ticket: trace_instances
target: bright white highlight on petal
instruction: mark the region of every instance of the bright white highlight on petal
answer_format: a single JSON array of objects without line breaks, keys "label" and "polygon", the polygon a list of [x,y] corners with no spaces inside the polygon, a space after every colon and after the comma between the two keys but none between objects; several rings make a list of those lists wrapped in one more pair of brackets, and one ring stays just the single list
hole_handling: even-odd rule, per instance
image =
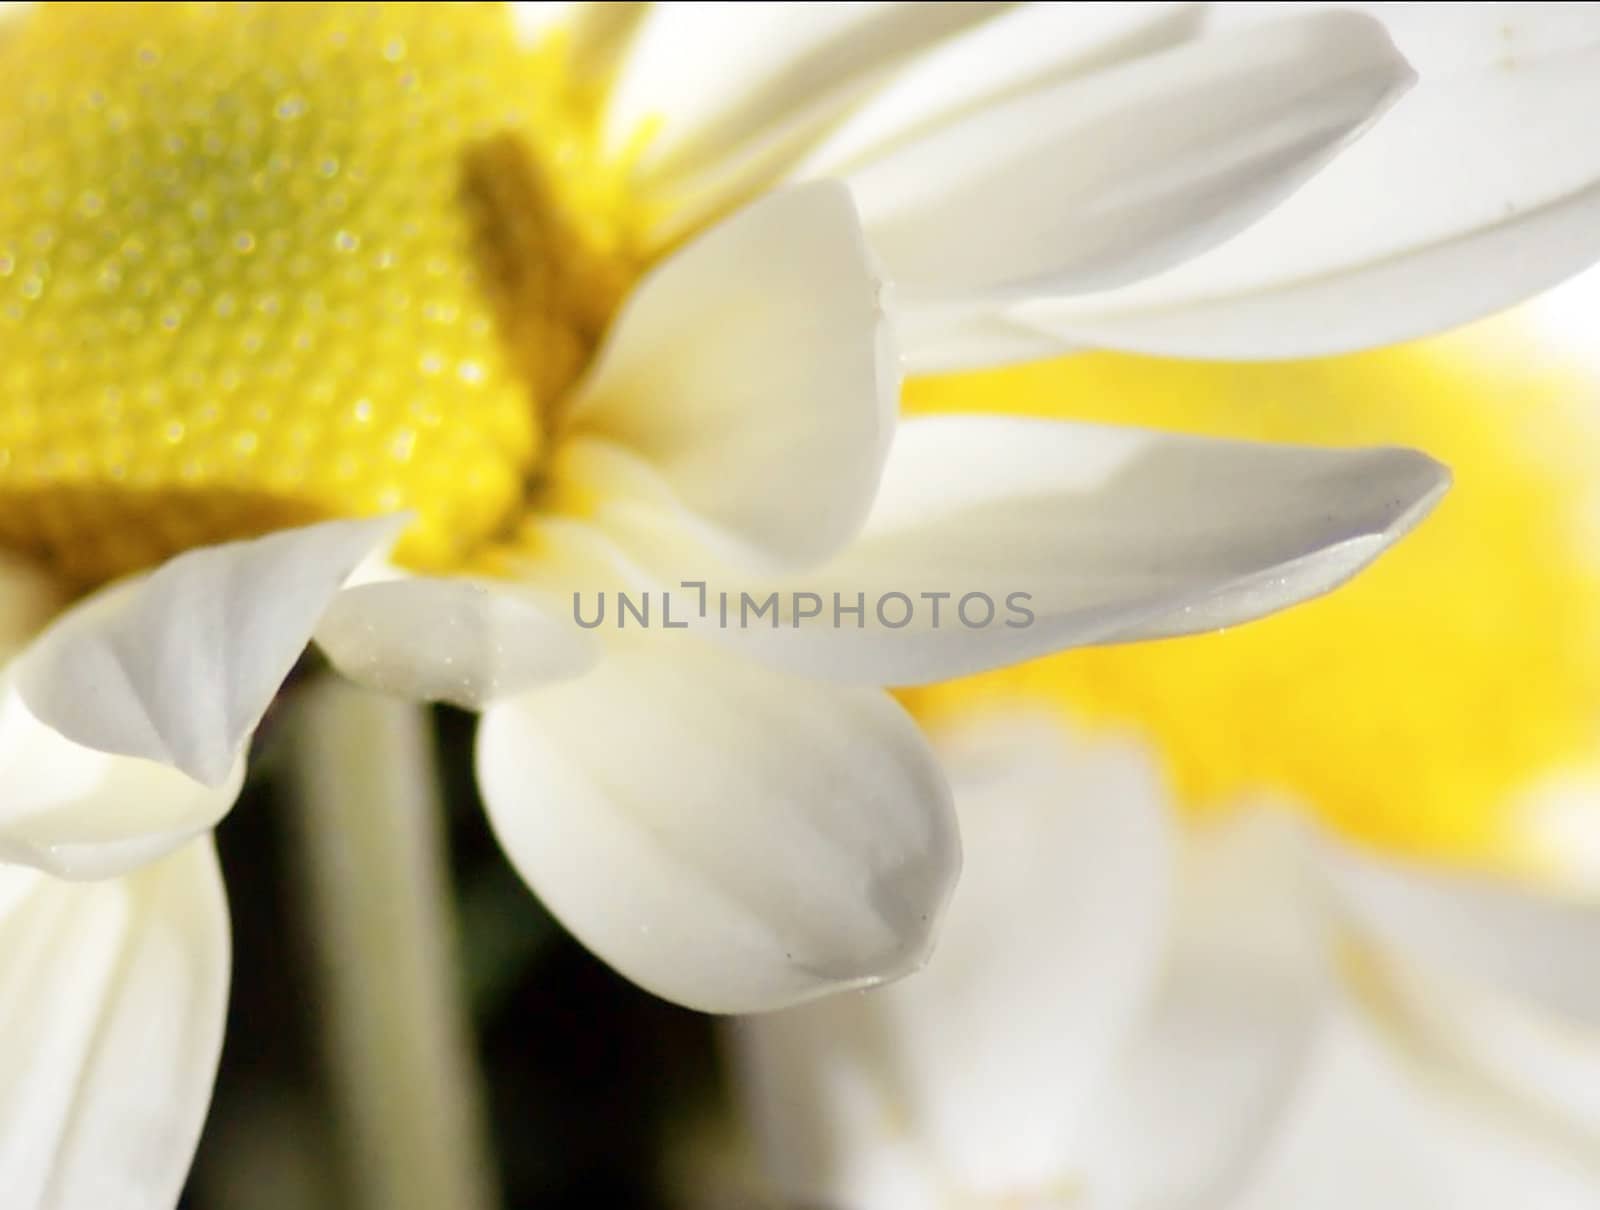
[{"label": "bright white highlight on petal", "polygon": [[[787,616],[778,628],[741,634],[762,657],[815,674],[883,684],[926,683],[1070,647],[1219,628],[1262,615],[1338,586],[1416,524],[1445,490],[1448,472],[1421,454],[1398,449],[1341,450],[1223,441],[1136,430],[989,416],[935,416],[903,422],[870,520],[859,539],[823,568],[781,585],[785,609],[793,591],[812,590],[825,599],[902,592],[918,603],[911,625],[895,628],[868,607],[860,625],[835,626],[830,609],[797,628]],[[963,595],[985,593],[1001,611],[1013,593],[1025,593],[1034,621],[1000,611],[988,627],[970,628],[957,615]],[[944,594],[939,624],[927,597]]]},{"label": "bright white highlight on petal", "polygon": [[316,629],[315,640],[342,674],[371,688],[415,699],[446,702],[473,710],[541,683],[579,675],[599,658],[599,644],[589,635],[523,592],[495,582],[422,577],[371,583],[348,588],[336,596]]},{"label": "bright white highlight on petal", "polygon": [[133,874],[101,883],[67,883],[13,867],[0,867],[0,1107],[0,1184],[7,1206],[41,1210],[171,1210],[182,1189],[206,1113],[222,1039],[229,977],[230,945],[227,909],[216,858],[206,839]]},{"label": "bright white highlight on petal", "polygon": [[169,764],[209,787],[220,787],[231,775],[247,739],[310,638],[316,623],[344,580],[373,549],[400,529],[403,517],[331,522],[275,533],[259,539],[195,549],[173,559],[145,577],[112,586],[79,605],[50,627],[18,660],[11,674],[30,712],[69,739],[88,748]]},{"label": "bright white highlight on petal", "polygon": [[617,649],[587,675],[491,706],[483,715],[478,744],[478,778],[496,833],[526,882],[585,945],[645,989],[690,1007],[721,1012],[764,1010],[900,975],[922,962],[960,860],[948,791],[914,724],[886,694],[789,679],[682,636],[647,636]]},{"label": "bright white highlight on petal", "polygon": [[787,188],[747,208],[667,260],[632,292],[572,407],[574,430],[608,439],[643,457],[682,503],[742,556],[784,566],[815,561],[834,551],[859,529],[872,500],[892,433],[898,398],[898,370],[882,310],[880,292],[848,193],[835,182]]}]

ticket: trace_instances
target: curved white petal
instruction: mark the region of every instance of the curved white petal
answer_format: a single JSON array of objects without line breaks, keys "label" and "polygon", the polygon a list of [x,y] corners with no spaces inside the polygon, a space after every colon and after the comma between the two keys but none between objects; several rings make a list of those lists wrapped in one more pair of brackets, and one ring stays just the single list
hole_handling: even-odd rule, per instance
[{"label": "curved white petal", "polygon": [[[955,676],[1068,647],[1207,630],[1263,615],[1338,586],[1419,521],[1446,488],[1447,472],[1421,454],[1395,449],[1343,450],[1234,442],[1116,428],[1002,417],[937,416],[903,422],[869,523],[858,540],[819,570],[775,585],[783,611],[780,625],[735,632],[763,657],[816,674],[880,684],[913,684]],[[838,613],[833,597],[866,604],[859,618]],[[803,591],[824,602],[814,617],[800,618]]]},{"label": "curved white petal", "polygon": [[1449,1069],[1476,1077],[1504,1105],[1561,1140],[1600,1157],[1600,1029],[1563,1019],[1523,999],[1517,987],[1491,985],[1479,980],[1442,974],[1381,951],[1380,937],[1368,949],[1378,973],[1373,981],[1383,998],[1383,1009],[1403,1039]]},{"label": "curved white petal", "polygon": [[477,710],[493,700],[518,693],[540,683],[578,675],[599,658],[599,645],[590,635],[510,586],[487,581],[418,577],[363,584],[340,591],[316,628],[315,640],[342,674],[367,687],[416,699],[445,702]]},{"label": "curved white petal", "polygon": [[1249,1175],[1243,1192],[1225,1203],[1240,1210],[1351,1210],[1417,1210],[1421,1207],[1459,1207],[1450,1197],[1445,1146],[1452,1141],[1430,1128],[1431,1106],[1396,1057],[1361,1016],[1343,1007],[1322,1026],[1292,1099],[1280,1109],[1272,1144]]},{"label": "curved white petal", "polygon": [[1564,1132],[1560,1124],[1508,1102],[1491,1089],[1473,1085],[1464,1068],[1441,1060],[1428,1037],[1400,1038],[1381,1021],[1349,1003],[1325,1025],[1294,1100],[1281,1115],[1277,1140],[1254,1172],[1244,1195],[1227,1203],[1241,1210],[1350,1210],[1413,1210],[1422,1206],[1469,1210],[1498,1210],[1511,1205],[1553,1210],[1586,1210],[1600,1200],[1600,1163],[1594,1142]]},{"label": "curved white petal", "polygon": [[[780,1012],[742,1016],[726,1022],[722,1042],[730,1061],[731,1083],[767,1189],[786,1204],[858,1207],[937,1205],[942,1194],[923,1141],[910,1134],[904,1099],[882,1050],[886,1040],[869,996],[832,996]],[[916,1196],[886,1195],[885,1183],[896,1193],[909,1186]]]},{"label": "curved white petal", "polygon": [[539,688],[485,710],[478,743],[478,778],[496,833],[525,880],[581,941],[635,982],[665,998],[708,1011],[759,1011],[896,976],[922,962],[960,860],[948,790],[911,720],[882,692],[840,689],[784,677],[680,636],[655,635],[618,647],[596,668],[575,681]]},{"label": "curved white petal", "polygon": [[864,1000],[878,1014],[911,1117],[947,1170],[965,1189],[991,1194],[1059,1186],[1072,1176],[1082,1134],[1100,1111],[1121,1051],[1135,1034],[1160,975],[1172,888],[1173,836],[1169,804],[1152,754],[1128,742],[1078,739],[1055,717],[1022,716],[979,721],[938,737],[938,753],[952,780],[963,837],[965,868],[934,956],[923,971]]},{"label": "curved white petal", "polygon": [[130,870],[177,848],[216,823],[232,805],[244,780],[245,762],[240,753],[223,782],[212,788],[168,765],[133,757],[119,756],[75,744],[32,716],[14,686],[0,681],[0,810],[0,861],[30,866],[67,879],[96,879]]},{"label": "curved white petal", "polygon": [[68,883],[12,867],[0,867],[0,1106],[0,1184],[7,1206],[38,1210],[171,1210],[178,1200],[206,1113],[222,1039],[229,978],[230,942],[226,902],[211,841],[203,840],[132,875],[99,883]]},{"label": "curved white petal", "polygon": [[1287,812],[1254,811],[1188,829],[1179,867],[1179,890],[1172,917],[1173,935],[1161,986],[1135,1043],[1125,1052],[1099,1106],[1083,1149],[1085,1182],[1114,1206],[1159,1207],[1230,1205],[1229,1198],[1274,1146],[1287,1109],[1304,1090],[1337,999],[1321,923],[1308,893],[1302,835]]},{"label": "curved white petal", "polygon": [[[1102,1120],[1096,1188],[1114,1204],[1144,1206],[1224,1205],[1263,1210],[1289,1205],[1312,1208],[1447,1206],[1488,1210],[1509,1204],[1575,1208],[1588,1205],[1600,1191],[1592,1125],[1573,1112],[1580,1079],[1551,1080],[1555,1053],[1529,1051],[1530,1035],[1484,1015],[1483,996],[1459,983],[1429,984],[1430,1000],[1410,999],[1401,1011],[1379,987],[1373,959],[1390,975],[1398,969],[1377,949],[1356,963],[1330,924],[1314,876],[1317,851],[1294,821],[1277,812],[1239,818],[1195,835],[1176,915],[1178,938],[1158,1014],[1141,1045],[1118,1070],[1117,1088]],[[1567,1093],[1530,1110],[1472,1079],[1487,1054],[1515,1067],[1522,1085]]]},{"label": "curved white petal", "polygon": [[917,54],[839,122],[790,171],[796,177],[836,175],[856,167],[912,137],[978,109],[1046,83],[1089,74],[1190,39],[1201,27],[1206,4],[1162,1],[1109,4],[1028,3],[993,6],[994,14]]},{"label": "curved white petal", "polygon": [[920,374],[955,372],[975,367],[1009,365],[1051,359],[1076,351],[1066,339],[1044,327],[1029,326],[1000,310],[982,306],[975,308],[910,308],[895,315],[895,332],[905,353],[903,361],[908,372]]},{"label": "curved white petal", "polygon": [[735,1087],[761,1170],[761,1187],[784,1199],[783,1205],[845,1207],[863,1210],[938,1206],[948,1195],[937,1158],[929,1149],[927,1139],[914,1132],[904,1089],[893,1070],[875,994],[830,996],[793,1009],[736,1018],[727,1023],[724,1037]]},{"label": "curved white petal", "polygon": [[1055,83],[986,106],[865,164],[848,177],[872,245],[908,309],[964,309],[1050,294],[1104,289],[1153,274],[1232,235],[1282,198],[1393,100],[1412,75],[1378,24],[1354,14],[1314,13],[1299,18],[1189,43],[1077,80]]},{"label": "curved white petal", "polygon": [[[1083,1139],[1109,1087],[1121,1047],[1136,1030],[1158,977],[1168,916],[1173,836],[1166,798],[1150,755],[1129,742],[1079,740],[1055,715],[1021,713],[966,720],[936,737],[936,750],[951,777],[967,860],[935,953],[926,968],[887,988],[737,1022],[733,1055],[769,1176],[784,1196],[798,1203],[865,1207],[944,1204],[962,1194],[978,1199],[1075,1186]],[[896,1173],[902,1182],[918,1173],[943,1185],[940,1197],[917,1203],[893,1200],[881,1184]]]},{"label": "curved white petal", "polygon": [[1215,250],[1150,281],[1092,297],[1031,302],[1012,311],[1012,319],[1067,341],[1191,357],[1256,358],[1321,355],[1416,337],[1498,310],[1563,279],[1600,257],[1600,9],[1592,5],[1387,5],[1403,47],[1417,58],[1423,79],[1373,130],[1262,222]]},{"label": "curved white petal", "polygon": [[735,4],[652,4],[635,26],[608,95],[602,135],[613,154],[632,153],[637,187],[656,190],[670,205],[670,232],[771,180],[813,140],[885,81],[893,70],[944,37],[987,19],[1008,5],[960,2],[933,5],[912,3],[808,4],[758,2]]},{"label": "curved white petal", "polygon": [[814,562],[835,550],[857,531],[870,505],[893,428],[898,389],[897,368],[882,311],[880,295],[848,194],[837,182],[790,188],[759,201],[673,256],[635,289],[572,406],[575,430],[614,441],[644,458],[680,501],[744,557],[782,564]]},{"label": "curved white petal", "polygon": [[179,555],[145,577],[116,585],[88,599],[54,624],[19,657],[10,673],[31,713],[65,737],[89,748],[169,764],[208,786],[219,787],[230,777],[247,739],[309,639],[319,617],[347,577],[376,546],[399,529],[401,518],[330,522],[276,533],[258,539],[201,548]]},{"label": "curved white petal", "polygon": [[1340,906],[1359,929],[1385,951],[1427,969],[1497,987],[1547,1011],[1594,1029],[1600,1022],[1600,903],[1472,875],[1413,866],[1357,851],[1329,839],[1323,861]]},{"label": "curved white petal", "polygon": [[1423,81],[1512,61],[1527,61],[1600,41],[1600,5],[1593,0],[1546,2],[1511,0],[1463,4],[1414,3],[1407,0],[1332,0],[1310,3],[1300,0],[1224,0],[1207,5],[1202,27],[1209,31],[1230,31],[1318,8],[1348,10],[1363,13],[1380,21]]}]

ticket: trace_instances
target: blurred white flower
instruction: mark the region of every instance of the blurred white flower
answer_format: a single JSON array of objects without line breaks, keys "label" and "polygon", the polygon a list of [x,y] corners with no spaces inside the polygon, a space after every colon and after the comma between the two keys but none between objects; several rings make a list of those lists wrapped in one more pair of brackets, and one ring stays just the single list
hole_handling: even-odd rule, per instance
[{"label": "blurred white flower", "polygon": [[[1313,451],[977,417],[893,423],[901,370],[990,364],[1088,344],[1253,357],[1372,343],[1455,322],[1538,289],[1593,258],[1595,14],[1589,6],[1421,17],[1420,46],[1441,35],[1452,54],[1369,138],[1335,159],[1412,80],[1381,25],[1360,15],[1313,11],[1258,23],[1183,5],[598,6],[567,14],[517,6],[527,45],[488,7],[9,7],[0,37],[0,537],[86,596],[6,666],[0,749],[23,792],[0,811],[0,854],[58,877],[114,876],[179,851],[232,804],[251,731],[310,635],[357,680],[484,709],[479,780],[511,859],[576,935],[646,988],[705,1009],[765,1008],[896,975],[920,962],[958,863],[946,788],[914,727],[878,685],[942,677],[1068,645],[1223,626],[1335,586],[1413,524],[1443,490],[1440,468],[1406,451]],[[1005,633],[798,629],[793,642],[718,644],[714,635],[604,645],[553,618],[541,591],[712,578],[733,585],[1031,589],[1039,625]],[[396,565],[431,575],[349,574],[394,534]],[[1228,239],[1266,216],[1260,245]]]},{"label": "blurred white flower", "polygon": [[782,1191],[842,1210],[905,1206],[1590,1206],[1600,1199],[1600,1121],[1591,1089],[1600,1057],[1600,983],[1588,955],[1600,938],[1595,855],[1600,849],[1600,566],[1593,459],[1600,443],[1596,362],[1570,343],[1594,285],[1580,279],[1521,314],[1421,346],[1271,368],[1092,357],[911,388],[911,407],[937,410],[979,396],[999,409],[1078,396],[1088,401],[1047,411],[1303,440],[1360,440],[1385,431],[1441,450],[1459,469],[1461,486],[1412,543],[1345,592],[1255,627],[1158,646],[1077,652],[908,694],[952,774],[968,860],[937,951],[927,970],[884,990],[739,1023],[735,1053],[770,1175]]},{"label": "blurred white flower", "polygon": [[1134,741],[1070,738],[1056,716],[987,718],[945,734],[939,749],[955,785],[968,862],[939,947],[926,970],[892,986],[737,1022],[731,1051],[768,1176],[782,1196],[833,1210],[1173,1208],[1592,1206],[1600,1195],[1600,1121],[1590,1092],[1600,1058],[1600,989],[1587,958],[1600,936],[1600,911],[1365,858],[1275,812],[1246,813],[1181,834],[1151,757]]}]

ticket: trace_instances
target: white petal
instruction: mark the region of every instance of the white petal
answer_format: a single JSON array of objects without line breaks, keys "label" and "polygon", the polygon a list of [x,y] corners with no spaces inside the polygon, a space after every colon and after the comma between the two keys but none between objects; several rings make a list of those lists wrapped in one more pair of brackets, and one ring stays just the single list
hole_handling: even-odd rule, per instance
[{"label": "white petal", "polygon": [[1464,1070],[1440,1062],[1430,1039],[1415,1036],[1406,1043],[1351,1004],[1328,1022],[1293,1104],[1284,1112],[1272,1154],[1258,1167],[1246,1195],[1228,1203],[1240,1210],[1350,1210],[1413,1210],[1422,1206],[1469,1210],[1500,1210],[1507,1206],[1538,1207],[1542,1210],[1584,1210],[1600,1203],[1600,1150],[1554,1121],[1518,1107],[1471,1081]]},{"label": "white petal", "polygon": [[102,878],[140,866],[175,849],[215,824],[234,802],[243,780],[245,764],[241,753],[221,785],[209,787],[166,764],[111,754],[77,745],[36,719],[10,683],[0,683],[0,786],[0,861],[30,866],[68,879]]},{"label": "white petal", "polygon": [[1428,969],[1497,987],[1553,1013],[1596,1028],[1600,1022],[1600,904],[1474,875],[1413,866],[1360,852],[1330,839],[1325,847],[1325,865],[1340,904],[1354,923],[1386,951]]},{"label": "white petal", "polygon": [[1150,281],[1098,296],[1025,304],[1012,317],[1068,341],[1182,356],[1225,358],[1298,357],[1333,353],[1420,336],[1497,310],[1560,281],[1600,256],[1600,10],[1591,5],[1523,6],[1495,17],[1479,5],[1393,6],[1411,26],[1439,27],[1432,39],[1402,27],[1406,47],[1417,47],[1424,78],[1372,131],[1261,223],[1212,252]]},{"label": "white petal", "polygon": [[1459,1207],[1449,1196],[1443,1148],[1449,1140],[1430,1128],[1430,1105],[1396,1057],[1360,1016],[1343,1007],[1321,1028],[1291,1102],[1282,1107],[1272,1148],[1248,1176],[1246,1191],[1225,1203],[1240,1210],[1352,1210],[1417,1210],[1421,1207]]},{"label": "white petal", "polygon": [[1600,1146],[1600,1029],[1577,1026],[1523,1000],[1516,989],[1433,972],[1369,946],[1385,1011],[1405,1041],[1428,1052],[1433,1061],[1486,1082],[1502,1103],[1536,1123],[1555,1126],[1557,1137],[1588,1138]]},{"label": "white petal", "polygon": [[1600,6],[1590,0],[1583,2],[1530,3],[1519,0],[1465,4],[1398,3],[1379,0],[1332,0],[1328,3],[1307,3],[1302,0],[1279,0],[1271,3],[1226,1],[1207,5],[1203,26],[1208,30],[1234,30],[1315,8],[1333,8],[1364,13],[1380,21],[1423,81],[1514,60],[1526,61],[1570,50],[1600,39]]},{"label": "white petal", "polygon": [[333,601],[316,629],[316,641],[341,673],[359,683],[393,694],[475,709],[548,680],[562,679],[581,673],[599,657],[599,644],[586,632],[566,622],[541,603],[509,586],[486,581],[436,579],[421,577],[370,583],[344,589]]},{"label": "white petal", "polygon": [[575,681],[539,688],[485,710],[478,740],[478,777],[496,831],[516,867],[549,907],[586,945],[648,991],[708,1011],[759,1011],[899,975],[922,961],[960,859],[947,790],[912,721],[882,692],[839,689],[784,677],[678,635],[651,635],[636,644],[619,644],[598,667]]},{"label": "white petal", "polygon": [[848,177],[871,242],[907,308],[956,308],[1116,286],[1170,266],[1240,230],[1285,195],[1392,101],[1412,75],[1377,23],[1352,14],[1322,13],[1187,44],[1077,80],[1048,85],[990,105],[868,163]]},{"label": "white petal", "polygon": [[[950,677],[1068,647],[1205,630],[1245,621],[1331,589],[1354,574],[1420,520],[1446,487],[1446,471],[1420,454],[1394,449],[1343,450],[1246,443],[1010,417],[939,416],[902,423],[871,518],[860,539],[821,569],[779,584],[782,625],[735,632],[764,657],[811,673],[881,684],[912,684]],[[825,607],[800,626],[794,593],[813,591]],[[834,593],[847,604],[866,599],[861,619],[835,613]]]},{"label": "white petal", "polygon": [[1170,809],[1154,760],[1137,745],[1106,740],[1076,740],[1056,717],[1021,717],[981,721],[940,737],[938,749],[954,788],[967,862],[936,951],[925,970],[864,999],[877,1014],[912,1117],[944,1167],[967,1189],[993,1194],[1061,1186],[1071,1175],[1081,1136],[1102,1106],[1121,1047],[1134,1036],[1159,977],[1167,927],[1173,855]]},{"label": "white petal", "polygon": [[634,290],[573,407],[578,432],[607,437],[646,459],[680,501],[746,557],[781,563],[816,561],[837,548],[858,530],[873,497],[893,427],[898,391],[897,370],[873,275],[848,194],[837,182],[791,188],[754,204],[672,257]]},{"label": "white petal", "polygon": [[[1078,739],[1054,715],[1018,714],[968,720],[937,738],[937,748],[952,780],[964,837],[965,867],[934,955],[926,968],[887,988],[738,1021],[733,1053],[768,1173],[784,1196],[799,1204],[875,1207],[945,1204],[958,1189],[976,1198],[1070,1186],[1083,1135],[1099,1109],[1122,1044],[1137,1027],[1160,969],[1173,853],[1168,806],[1152,759],[1133,744]],[[894,1200],[882,1188],[894,1176],[903,1184],[919,1171],[944,1183],[944,1199]]]},{"label": "white petal", "polygon": [[208,1105],[223,1033],[230,960],[227,908],[214,852],[207,839],[125,878],[88,884],[64,883],[29,871],[0,867],[0,1034],[7,1040],[0,1052],[0,1183],[7,1205],[34,1210],[169,1210],[177,1203]]},{"label": "white petal", "polygon": [[905,1091],[893,1066],[875,994],[830,996],[796,1008],[732,1019],[725,1034],[735,1087],[761,1166],[761,1185],[795,1206],[834,1206],[871,1210],[938,1206],[945,1195],[940,1164],[927,1139],[912,1133]]},{"label": "white petal", "polygon": [[836,175],[881,154],[901,141],[998,100],[1052,81],[1084,75],[1186,41],[1199,30],[1206,5],[1191,3],[1139,2],[1116,4],[1078,4],[1030,3],[994,6],[994,15],[917,54],[832,130],[791,171],[797,177]]},{"label": "white petal", "polygon": [[983,307],[958,309],[914,308],[895,314],[895,331],[905,353],[906,370],[921,374],[954,372],[975,367],[1016,364],[1058,357],[1074,351],[1067,340],[1044,327],[1031,327],[1002,311]]},{"label": "white petal", "polygon": [[1083,1150],[1088,1182],[1113,1205],[1141,1206],[1228,1205],[1227,1196],[1272,1144],[1288,1104],[1298,1095],[1336,997],[1320,923],[1306,891],[1304,845],[1286,812],[1251,812],[1191,830],[1180,868],[1180,892],[1173,916],[1174,942],[1154,1010],[1119,1066],[1093,1121],[1093,1135]]},{"label": "white petal", "polygon": [[248,737],[309,639],[319,617],[352,569],[402,523],[396,518],[327,523],[275,533],[263,538],[197,549],[178,556],[145,577],[106,589],[63,616],[19,658],[11,674],[31,713],[69,739],[89,748],[166,763],[215,788],[229,779]]},{"label": "white petal", "polygon": [[672,206],[663,234],[684,230],[685,223],[757,191],[821,133],[884,82],[892,70],[939,39],[993,16],[997,6],[982,3],[738,4],[652,4],[634,31],[607,99],[603,136],[613,154],[632,151],[639,189],[656,189]]}]

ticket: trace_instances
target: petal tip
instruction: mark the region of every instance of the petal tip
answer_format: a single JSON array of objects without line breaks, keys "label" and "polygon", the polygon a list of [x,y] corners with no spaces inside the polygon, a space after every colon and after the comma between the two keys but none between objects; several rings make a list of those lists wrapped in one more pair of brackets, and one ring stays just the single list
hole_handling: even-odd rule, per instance
[{"label": "petal tip", "polygon": [[1380,534],[1386,545],[1399,539],[1419,525],[1438,505],[1453,486],[1453,473],[1447,465],[1420,451],[1397,447],[1392,452],[1395,462],[1394,512],[1392,518]]}]

